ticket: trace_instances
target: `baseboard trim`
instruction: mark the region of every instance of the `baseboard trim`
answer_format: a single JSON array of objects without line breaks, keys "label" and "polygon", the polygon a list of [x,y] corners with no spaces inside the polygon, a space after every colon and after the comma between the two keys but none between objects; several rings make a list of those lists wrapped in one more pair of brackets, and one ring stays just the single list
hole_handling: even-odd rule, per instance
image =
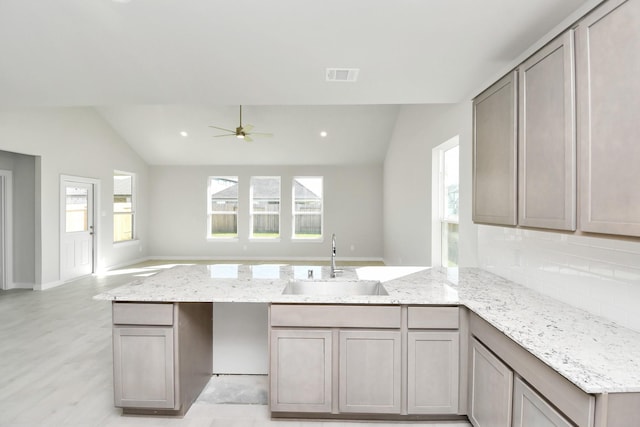
[{"label": "baseboard trim", "polygon": [[[48,282],[49,283],[36,284],[33,286],[33,290],[36,291],[42,291],[54,288],[62,285],[66,283],[67,283],[67,281],[57,280],[58,281]],[[76,279],[71,279],[73,280],[68,280],[71,281]]]},{"label": "baseboard trim", "polygon": [[7,290],[14,289],[35,289],[36,284],[32,283],[22,283],[18,282],[16,283],[10,283],[7,288]]},{"label": "baseboard trim", "polygon": [[[163,261],[168,260],[183,261],[187,261],[191,260],[196,261],[268,261],[313,262],[330,262],[330,258],[328,256],[324,257],[290,257],[278,256],[274,257],[264,256],[251,257],[233,256],[217,256],[213,257],[209,256],[150,256],[142,261],[148,261],[159,260]],[[384,259],[380,257],[339,257],[335,260],[340,263],[351,262],[384,262]]]},{"label": "baseboard trim", "polygon": [[110,271],[113,270],[125,267],[144,262],[149,261],[155,259],[151,257],[142,257],[133,260],[129,260],[125,261],[105,267],[99,269],[93,274],[98,274],[98,275],[102,272]]}]

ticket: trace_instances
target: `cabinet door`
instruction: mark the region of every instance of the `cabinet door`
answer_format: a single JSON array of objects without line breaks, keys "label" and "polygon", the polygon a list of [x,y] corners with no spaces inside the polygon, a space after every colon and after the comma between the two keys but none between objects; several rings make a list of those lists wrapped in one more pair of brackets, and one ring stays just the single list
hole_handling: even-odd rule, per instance
[{"label": "cabinet door", "polygon": [[339,412],[376,413],[400,413],[401,399],[401,336],[400,331],[380,331],[340,330],[339,365],[340,374],[339,395]]},{"label": "cabinet door", "polygon": [[415,332],[408,332],[408,414],[453,414],[458,413],[459,374],[459,332]]},{"label": "cabinet door", "polygon": [[578,137],[580,149],[580,227],[583,231],[634,236],[640,236],[640,192],[637,187],[640,180],[640,146],[637,139],[640,134],[640,76],[640,1],[613,0],[604,4],[580,22],[576,30],[576,39],[578,114]]},{"label": "cabinet door", "polygon": [[576,230],[576,152],[573,31],[569,30],[546,46],[521,65],[518,70],[519,94],[519,152],[519,196],[519,225],[564,230]]},{"label": "cabinet door", "polygon": [[271,329],[270,393],[271,411],[304,412],[330,412],[332,404],[331,396],[332,390],[332,365],[331,361],[332,347],[332,334],[330,329]]},{"label": "cabinet door", "polygon": [[516,130],[517,110],[516,72],[514,71],[496,83],[473,100],[474,133],[473,176],[473,222],[502,225],[517,225],[517,134]]},{"label": "cabinet door", "polygon": [[472,338],[471,351],[471,358],[470,405],[469,416],[470,420],[475,427],[511,427],[511,412],[513,381],[513,372],[480,343]]},{"label": "cabinet door", "polygon": [[177,409],[174,386],[174,336],[172,327],[113,327],[114,371],[114,387],[115,407]]},{"label": "cabinet door", "polygon": [[537,393],[526,384],[519,377],[515,379],[514,391],[513,414],[513,427],[571,427],[573,424],[568,421],[550,405]]}]

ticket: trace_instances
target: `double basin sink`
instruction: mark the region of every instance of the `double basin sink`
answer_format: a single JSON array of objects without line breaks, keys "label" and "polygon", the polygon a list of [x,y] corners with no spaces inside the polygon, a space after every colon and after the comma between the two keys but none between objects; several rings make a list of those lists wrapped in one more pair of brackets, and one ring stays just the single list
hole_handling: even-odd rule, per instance
[{"label": "double basin sink", "polygon": [[388,293],[381,282],[372,280],[350,280],[338,279],[336,280],[294,280],[289,282],[284,289],[282,293],[285,295],[311,295],[334,296],[386,296]]}]

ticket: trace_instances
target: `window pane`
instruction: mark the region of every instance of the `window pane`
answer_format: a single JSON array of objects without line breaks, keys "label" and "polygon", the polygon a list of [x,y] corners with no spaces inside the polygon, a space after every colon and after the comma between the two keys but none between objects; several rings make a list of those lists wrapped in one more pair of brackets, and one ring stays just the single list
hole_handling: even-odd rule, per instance
[{"label": "window pane", "polygon": [[237,211],[238,205],[238,177],[215,177],[210,180],[211,210],[212,212],[221,211]]},{"label": "window pane", "polygon": [[442,266],[447,267],[456,267],[458,264],[458,224],[454,223],[442,223]]},{"label": "window pane", "polygon": [[133,187],[133,179],[132,175],[120,174],[114,174],[114,195],[127,195],[131,196]]},{"label": "window pane", "polygon": [[114,172],[113,212],[114,220],[114,242],[120,242],[134,239],[134,187],[134,179],[133,175],[119,172]]},{"label": "window pane", "polygon": [[73,232],[88,231],[88,191],[86,188],[76,187],[66,187],[66,232]]},{"label": "window pane", "polygon": [[280,196],[281,192],[280,177],[252,177],[251,182],[252,230],[251,237],[264,238],[279,238],[280,208]]},{"label": "window pane", "polygon": [[133,240],[133,214],[129,213],[115,213],[114,216],[114,242],[129,240]]},{"label": "window pane", "polygon": [[275,214],[276,215],[254,215],[253,220],[253,237],[262,237],[275,238],[279,237],[279,215]]},{"label": "window pane", "polygon": [[237,237],[237,214],[211,214],[211,235],[214,237],[233,238]]},{"label": "window pane", "polygon": [[210,237],[221,238],[237,238],[238,234],[237,223],[238,201],[238,176],[232,176],[230,177],[211,177],[209,180],[209,215]]},{"label": "window pane", "polygon": [[456,146],[444,152],[444,187],[443,191],[444,197],[443,206],[444,210],[443,214],[445,219],[454,221],[458,221],[459,210],[459,146]]},{"label": "window pane", "polygon": [[294,179],[293,185],[294,211],[294,223],[293,238],[318,238],[322,237],[323,185],[323,181],[322,177],[299,177]]}]

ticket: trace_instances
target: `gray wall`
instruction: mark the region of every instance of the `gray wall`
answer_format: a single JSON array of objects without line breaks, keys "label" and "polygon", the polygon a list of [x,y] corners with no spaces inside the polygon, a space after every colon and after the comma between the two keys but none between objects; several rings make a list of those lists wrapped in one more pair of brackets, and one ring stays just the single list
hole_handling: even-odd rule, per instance
[{"label": "gray wall", "polygon": [[36,187],[35,183],[36,175],[35,169],[36,165],[35,157],[11,152],[0,151],[0,169],[12,171],[13,185],[12,193],[13,199],[12,215],[13,219],[13,245],[12,249],[13,257],[13,277],[9,279],[12,283],[26,285],[33,285],[35,281],[36,253],[35,220],[36,204]]},{"label": "gray wall", "polygon": [[459,262],[461,266],[475,266],[477,262],[476,247],[477,235],[476,226],[471,222],[472,190],[472,118],[471,102],[456,104],[402,106],[384,163],[384,260],[387,265],[431,265],[432,179],[432,149],[458,135],[460,147],[460,189]]},{"label": "gray wall", "polygon": [[[150,228],[153,232],[149,239],[151,256],[181,258],[290,259],[329,259],[331,233],[336,233],[338,244],[338,258],[346,259],[381,260],[383,251],[382,228],[382,165],[355,165],[347,166],[150,166]],[[291,181],[294,176],[324,176],[324,242],[291,242]],[[279,242],[254,241],[249,240],[248,224],[249,180],[251,176],[281,176],[282,193],[281,208],[281,238]],[[239,236],[237,241],[214,241],[206,239],[207,227],[207,186],[208,176],[240,176],[240,193]]]}]

